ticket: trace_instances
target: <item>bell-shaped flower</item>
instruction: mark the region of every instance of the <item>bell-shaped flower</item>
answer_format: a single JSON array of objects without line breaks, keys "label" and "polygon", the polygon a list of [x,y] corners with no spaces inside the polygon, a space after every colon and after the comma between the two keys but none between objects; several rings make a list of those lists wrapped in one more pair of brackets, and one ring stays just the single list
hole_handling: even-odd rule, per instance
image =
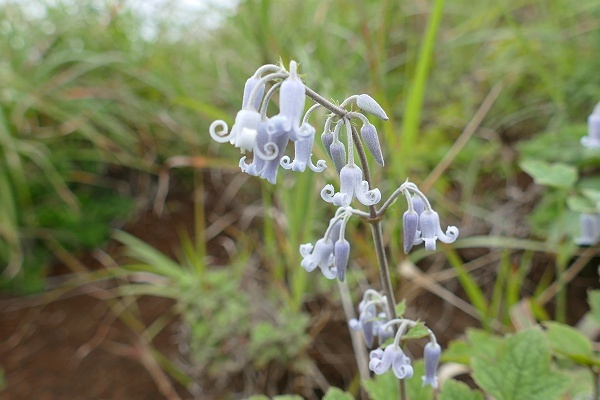
[{"label": "bell-shaped flower", "polygon": [[408,254],[417,238],[419,219],[419,214],[413,209],[408,209],[403,215],[403,233],[404,239],[403,241],[405,254]]},{"label": "bell-shaped flower", "polygon": [[258,176],[269,181],[270,183],[275,184],[280,163],[280,161],[284,154],[284,150],[289,140],[286,134],[273,137],[267,133],[267,123],[263,122],[259,125],[257,136],[253,162],[249,165],[245,163],[245,156],[241,159],[239,164],[242,171],[254,176]]},{"label": "bell-shaped flower", "polygon": [[374,341],[373,328],[377,315],[376,308],[375,304],[370,304],[360,313],[359,318],[363,333],[363,336],[365,343],[369,348],[373,346]]},{"label": "bell-shaped flower", "polygon": [[398,351],[395,352],[394,357],[392,361],[392,369],[395,375],[399,379],[407,379],[412,377],[414,373],[410,358],[404,354],[402,350],[398,346]]},{"label": "bell-shaped flower", "polygon": [[588,118],[588,136],[581,138],[582,145],[591,149],[600,149],[600,102],[595,107],[593,112]]},{"label": "bell-shaped flower", "polygon": [[256,146],[257,140],[258,129],[261,122],[261,117],[259,112],[253,109],[243,109],[238,112],[236,116],[235,122],[232,128],[230,142],[236,147],[240,148],[242,152],[245,151],[253,151],[254,147]]},{"label": "bell-shaped flower", "polygon": [[600,214],[594,214],[584,213],[580,215],[580,222],[581,236],[575,239],[575,243],[581,246],[591,246],[596,244],[600,242]]},{"label": "bell-shaped flower", "polygon": [[342,238],[337,241],[334,246],[334,254],[335,266],[337,270],[337,276],[342,283],[345,279],[345,275],[349,259],[350,250],[350,246],[347,240]]},{"label": "bell-shaped flower", "polygon": [[362,127],[360,131],[361,136],[367,148],[375,160],[379,165],[384,166],[384,162],[380,144],[377,132],[375,126],[369,123],[365,123]]},{"label": "bell-shaped flower", "polygon": [[398,379],[404,379],[412,377],[414,372],[410,358],[406,356],[400,347],[394,344],[391,344],[386,347],[384,351],[379,348],[370,352],[369,369],[378,375],[380,375],[386,372],[391,368]]},{"label": "bell-shaped flower", "polygon": [[419,217],[419,223],[421,230],[421,237],[415,240],[415,244],[418,244],[424,241],[426,250],[435,250],[436,246],[436,241],[439,240],[445,243],[453,243],[457,238],[459,233],[457,228],[453,226],[448,226],[446,233],[441,230],[438,213],[432,210],[425,210]]},{"label": "bell-shaped flower", "polygon": [[340,191],[335,194],[333,186],[329,184],[324,187],[321,192],[322,198],[327,202],[332,203],[339,207],[345,207],[349,206],[355,197],[364,205],[368,206],[376,204],[381,200],[381,194],[378,188],[369,190],[368,182],[362,180],[362,170],[357,166],[353,164],[347,164],[340,172]]},{"label": "bell-shaped flower", "polygon": [[333,251],[334,247],[333,242],[329,239],[322,238],[317,241],[314,247],[310,243],[301,245],[300,248],[300,252],[303,258],[301,265],[307,272],[311,272],[319,267],[324,276],[328,279],[334,279],[337,275],[337,271],[333,268],[334,260]]},{"label": "bell-shaped flower", "polygon": [[438,382],[437,378],[436,373],[440,358],[441,352],[441,348],[439,344],[431,342],[429,342],[424,349],[425,376],[422,377],[423,382],[423,386],[430,385],[434,388],[438,388]]},{"label": "bell-shaped flower", "polygon": [[315,172],[322,172],[326,167],[325,161],[321,160],[318,161],[316,167],[312,162],[311,158],[312,154],[312,149],[314,141],[315,129],[312,125],[305,123],[301,126],[300,131],[302,132],[301,139],[296,140],[294,143],[295,150],[294,161],[290,163],[290,158],[287,156],[282,157],[280,163],[283,168],[292,170],[298,172],[303,172],[307,165]]},{"label": "bell-shaped flower", "polygon": [[301,265],[307,272],[311,272],[319,267],[324,276],[328,279],[332,279],[336,278],[338,273],[335,264],[335,258],[334,254],[335,248],[333,239],[340,238],[340,233],[342,225],[342,220],[338,218],[334,218],[330,221],[328,229],[329,233],[317,241],[314,246],[310,243],[304,244],[300,246],[300,253],[303,258]]},{"label": "bell-shaped flower", "polygon": [[[265,87],[265,83],[261,81],[260,77],[252,76],[247,80],[245,84],[243,96],[242,109],[251,108],[259,110],[263,96]],[[250,96],[257,85],[259,85],[256,90],[254,100],[251,105],[250,100]]]},{"label": "bell-shaped flower", "polygon": [[304,111],[305,103],[305,87],[301,80],[296,73],[296,61],[290,62],[290,74],[281,84],[279,95],[279,114],[271,118],[268,125],[268,132],[272,135],[277,135],[287,133],[290,139],[294,141],[303,138],[302,133],[300,130],[300,125]]}]

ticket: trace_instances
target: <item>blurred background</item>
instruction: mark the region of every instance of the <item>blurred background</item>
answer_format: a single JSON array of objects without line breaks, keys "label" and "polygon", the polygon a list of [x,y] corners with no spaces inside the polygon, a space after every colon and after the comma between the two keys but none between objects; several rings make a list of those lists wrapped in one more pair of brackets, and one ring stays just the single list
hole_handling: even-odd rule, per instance
[{"label": "blurred background", "polygon": [[[406,299],[408,316],[426,321],[445,345],[473,326],[508,333],[528,319],[578,323],[587,310],[587,289],[598,287],[598,246],[580,249],[572,240],[579,235],[579,214],[600,212],[600,152],[582,148],[578,140],[587,133],[586,119],[600,98],[600,3],[594,0],[402,1],[306,0],[302,1],[246,0],[234,1],[2,0],[0,8],[0,398],[240,399],[255,394],[294,394],[319,399],[331,384],[357,394],[359,385],[351,344],[335,283],[301,269],[298,245],[320,238],[334,209],[319,199],[319,190],[336,175],[280,171],[277,187],[239,172],[239,150],[212,142],[207,128],[215,118],[232,123],[241,104],[244,81],[262,64],[297,60],[306,85],[337,102],[352,94],[368,93],[383,106],[391,120],[377,124],[387,167],[372,167],[372,178],[385,197],[408,177],[427,192],[445,224],[459,226],[461,239],[430,254],[420,249],[406,256],[401,251],[401,201],[391,208],[383,225],[397,297]],[[367,287],[379,287],[377,264],[366,225],[351,220],[352,260],[348,277],[355,306]],[[326,157],[319,145],[314,155]]]}]

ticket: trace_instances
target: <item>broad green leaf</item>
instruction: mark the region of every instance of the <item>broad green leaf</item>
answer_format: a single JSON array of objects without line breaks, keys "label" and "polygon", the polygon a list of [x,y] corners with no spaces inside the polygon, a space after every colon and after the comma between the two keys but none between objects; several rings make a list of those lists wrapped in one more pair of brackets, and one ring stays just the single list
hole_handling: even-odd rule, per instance
[{"label": "broad green leaf", "polygon": [[585,188],[581,190],[582,194],[588,198],[590,200],[595,203],[600,203],[600,190],[588,188]]},{"label": "broad green leaf", "polygon": [[[396,377],[391,369],[382,375],[376,375],[371,379],[364,382],[364,386],[371,400],[386,400],[399,398],[398,391],[399,381]],[[408,399],[413,400],[431,400],[433,389],[429,386],[423,388],[421,378],[424,374],[424,363],[420,360],[413,363],[414,372],[413,377],[405,380],[406,390]]]},{"label": "broad green leaf", "polygon": [[469,386],[464,383],[454,380],[446,380],[443,385],[440,392],[439,400],[484,400],[483,394],[479,391],[470,389]]},{"label": "broad green leaf", "polygon": [[443,361],[451,361],[461,363],[466,365],[470,364],[471,358],[479,355],[484,356],[495,353],[501,342],[500,338],[492,334],[482,330],[474,329],[467,329],[467,341],[455,341],[451,342],[447,350],[443,351],[442,358]]},{"label": "broad green leaf", "polygon": [[570,210],[580,213],[595,213],[597,210],[597,204],[591,201],[589,198],[585,197],[577,196],[574,195],[567,198],[567,205]]},{"label": "broad green leaf", "polygon": [[423,387],[421,377],[425,375],[424,364],[422,360],[418,360],[413,363],[414,373],[413,377],[406,380],[406,385],[408,398],[412,400],[428,400],[432,399],[433,389],[430,385]]},{"label": "broad green leaf", "polygon": [[398,380],[391,370],[386,373],[381,375],[376,375],[372,378],[363,382],[365,390],[366,390],[371,400],[382,400],[395,399],[399,398],[398,389]]},{"label": "broad green leaf", "polygon": [[506,338],[495,353],[475,356],[472,361],[473,377],[478,385],[498,400],[546,400],[559,399],[561,395],[568,387],[569,379],[562,373],[550,371],[551,360],[550,345],[541,330],[537,328],[533,328]]},{"label": "broad green leaf", "polygon": [[582,334],[574,328],[567,325],[552,321],[544,322],[544,326],[547,328],[546,335],[553,350],[557,351],[563,354],[575,354],[592,355],[593,353],[591,342]]},{"label": "broad green leaf", "polygon": [[521,168],[528,174],[533,177],[534,181],[538,184],[546,186],[568,189],[573,187],[578,178],[578,172],[576,168],[568,164],[558,163],[551,164],[543,161],[535,160],[525,160],[520,163]]},{"label": "broad green leaf", "polygon": [[351,394],[347,393],[336,387],[330,387],[327,392],[323,398],[323,400],[354,400],[354,398]]}]

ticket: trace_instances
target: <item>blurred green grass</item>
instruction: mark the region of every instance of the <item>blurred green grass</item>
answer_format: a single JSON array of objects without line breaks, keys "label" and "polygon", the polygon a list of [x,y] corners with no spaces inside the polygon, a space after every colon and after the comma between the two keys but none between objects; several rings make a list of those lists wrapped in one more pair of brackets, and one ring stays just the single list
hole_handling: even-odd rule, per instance
[{"label": "blurred green grass", "polygon": [[[583,122],[600,96],[600,3],[594,0],[504,0],[473,3],[466,0],[399,2],[394,1],[324,0],[287,1],[245,0],[224,15],[218,26],[199,13],[183,23],[160,11],[154,37],[144,35],[145,20],[120,1],[106,1],[100,8],[96,3],[60,1],[46,6],[44,17],[30,17],[19,3],[0,4],[0,264],[4,266],[1,289],[36,292],[44,287],[44,275],[57,246],[73,253],[103,245],[109,238],[110,228],[135,215],[136,205],[152,202],[157,178],[173,156],[201,157],[203,169],[237,170],[237,150],[211,143],[207,128],[215,118],[232,122],[239,107],[245,80],[261,64],[297,59],[306,84],[328,98],[339,101],[354,93],[369,93],[387,110],[389,122],[372,121],[380,131],[387,168],[372,168],[372,177],[385,196],[408,177],[420,184],[447,153],[493,87],[501,83],[502,90],[478,129],[428,191],[445,219],[466,233],[478,233],[463,246],[495,248],[501,253],[500,275],[491,299],[484,296],[456,251],[445,249],[472,302],[477,304],[485,325],[494,314],[508,324],[507,307],[517,304],[524,275],[509,268],[512,248],[525,250],[518,268],[528,272],[533,252],[544,252],[553,257],[542,229],[534,229],[532,241],[518,242],[518,232],[502,230],[503,215],[494,213],[509,187],[518,187],[517,143],[544,132],[543,146],[548,153],[561,127]],[[332,284],[299,268],[298,245],[318,238],[334,210],[317,199],[326,179],[308,172],[301,176],[281,170],[278,189],[250,178],[243,189],[262,201],[263,217],[259,232],[237,232],[248,247],[240,255],[256,254],[264,274],[265,301],[278,305],[294,324],[308,296],[322,292],[330,300],[335,297]],[[351,222],[353,257],[363,269],[352,273],[350,280],[378,282],[375,257],[361,227]],[[385,234],[393,266],[405,257],[400,250],[401,206],[396,205],[385,222]],[[200,271],[186,270],[190,280],[198,279],[214,266],[205,260],[211,252],[195,239],[181,239],[184,252],[196,248]],[[256,352],[268,347],[270,326],[263,325]],[[202,232],[205,210],[197,205],[198,232]],[[305,352],[307,344],[302,341],[290,358]],[[412,253],[411,261],[422,261],[423,251]],[[505,237],[482,236],[499,229]],[[188,304],[193,303],[194,289],[186,292]],[[235,279],[244,279],[240,267]],[[216,281],[228,281],[217,272]],[[319,147],[315,155],[325,156]]]}]

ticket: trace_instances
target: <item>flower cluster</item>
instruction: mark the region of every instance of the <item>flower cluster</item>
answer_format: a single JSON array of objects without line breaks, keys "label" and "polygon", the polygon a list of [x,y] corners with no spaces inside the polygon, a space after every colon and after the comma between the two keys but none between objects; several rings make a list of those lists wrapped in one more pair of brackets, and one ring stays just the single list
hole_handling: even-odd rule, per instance
[{"label": "flower cluster", "polygon": [[[410,358],[405,355],[401,347],[401,341],[406,329],[417,325],[416,321],[400,318],[389,320],[379,328],[385,330],[391,329],[392,325],[399,325],[393,342],[385,347],[381,346],[370,352],[369,369],[378,375],[386,372],[391,368],[393,372],[398,379],[404,379],[412,377],[414,373]],[[441,354],[441,348],[437,342],[434,334],[429,329],[430,342],[425,346],[424,351],[425,374],[422,378],[424,386],[429,385],[437,389],[438,383],[436,373]]]},{"label": "flower cluster", "polygon": [[349,320],[349,327],[355,331],[361,331],[366,345],[369,349],[373,346],[375,337],[377,337],[379,345],[383,345],[386,341],[392,337],[394,333],[391,327],[382,331],[381,327],[390,319],[386,314],[387,306],[387,298],[379,293],[372,289],[369,289],[364,293],[362,301],[358,304],[359,314],[359,318]]},{"label": "flower cluster", "polygon": [[[296,62],[290,61],[289,71],[278,65],[263,65],[246,82],[242,99],[242,106],[230,131],[226,122],[218,120],[211,123],[210,132],[213,139],[221,143],[229,142],[244,153],[239,162],[242,171],[276,184],[279,167],[301,173],[307,168],[320,173],[326,168],[325,160],[311,161],[316,129],[308,121],[315,108],[324,107],[332,113],[326,116],[321,142],[339,177],[339,190],[327,183],[320,192],[322,199],[338,208],[322,237],[313,244],[307,243],[300,245],[301,267],[310,272],[318,268],[327,279],[336,279],[344,283],[349,260],[350,244],[345,236],[347,224],[351,216],[356,215],[377,225],[387,208],[403,193],[409,206],[403,217],[403,249],[407,253],[416,245],[423,243],[426,250],[435,250],[437,240],[447,243],[455,242],[460,232],[452,225],[442,232],[438,213],[433,210],[429,201],[413,182],[405,181],[379,209],[375,208],[382,198],[380,190],[372,186],[368,178],[365,147],[378,165],[384,166],[383,155],[376,128],[360,110],[386,121],[388,116],[375,100],[366,94],[350,96],[339,105],[335,105],[306,87],[298,75]],[[387,297],[371,289],[367,290],[358,306],[359,318],[349,320],[349,328],[361,332],[367,347],[372,348],[377,337],[378,347],[370,353],[369,369],[378,375],[391,369],[398,379],[410,378],[414,373],[410,358],[404,354],[401,346],[406,331],[420,323],[392,315],[393,292],[387,288]],[[424,348],[425,374],[422,384],[437,387],[436,371],[441,351],[434,334],[428,329],[430,341]],[[581,140],[586,143],[600,143],[600,110],[594,120],[590,119],[590,139]],[[268,106],[278,91],[279,113],[267,117]],[[361,204],[370,208],[368,213],[350,207],[355,199]],[[285,154],[286,148],[291,141],[294,145],[293,158]],[[316,103],[305,112],[305,97],[311,98]],[[360,168],[355,162],[355,152],[359,152]],[[385,249],[381,246],[375,249],[385,257]],[[248,163],[246,153],[252,153],[252,160]],[[358,121],[362,125],[359,131],[354,123]],[[592,230],[598,235],[598,222]],[[352,110],[354,104],[360,111]]]},{"label": "flower cluster", "polygon": [[[238,113],[230,133],[226,123],[221,120],[214,121],[210,127],[210,134],[214,140],[223,143],[228,141],[236,147],[254,154],[252,163],[247,164],[245,156],[241,158],[239,164],[242,171],[265,179],[274,184],[276,182],[279,166],[301,172],[305,170],[307,166],[315,172],[322,172],[326,167],[325,161],[319,160],[315,166],[311,158],[315,132],[315,128],[303,119],[306,93],[304,84],[297,74],[297,64],[293,60],[290,64],[290,72],[276,65],[266,65],[258,69],[254,75],[247,80],[244,90],[242,108]],[[266,112],[270,100],[277,90],[279,90],[279,114],[267,119]],[[290,141],[294,142],[294,161],[284,154],[285,148]],[[266,84],[271,81],[275,82],[265,95]]]},{"label": "flower cluster", "polygon": [[300,245],[300,253],[303,258],[301,265],[308,273],[319,267],[323,275],[328,279],[333,279],[337,277],[340,281],[344,281],[349,258],[350,248],[350,244],[345,238],[345,232],[347,223],[354,210],[350,207],[344,207],[338,209],[335,215],[330,221],[329,225],[323,237],[316,242],[314,246],[310,243]]}]

